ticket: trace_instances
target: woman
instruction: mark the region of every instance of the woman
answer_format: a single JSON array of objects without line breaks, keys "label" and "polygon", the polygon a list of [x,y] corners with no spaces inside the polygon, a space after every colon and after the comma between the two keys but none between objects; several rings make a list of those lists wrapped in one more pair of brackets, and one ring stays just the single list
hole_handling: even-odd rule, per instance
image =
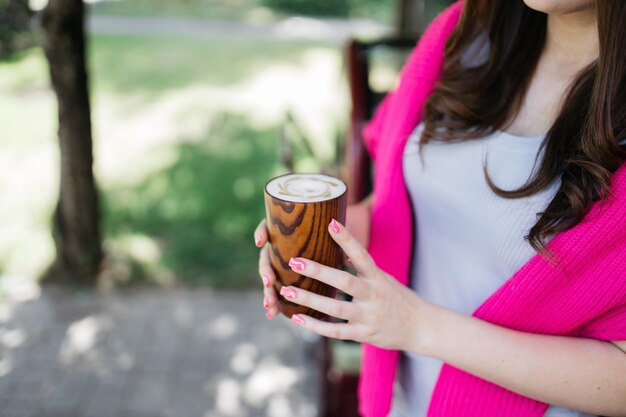
[{"label": "woman", "polygon": [[[328,299],[298,288],[282,287],[279,292],[290,300],[348,321],[344,323],[325,323],[299,313],[291,318],[297,324],[325,336],[363,342],[363,358],[359,391],[359,412],[368,417],[403,416],[626,416],[626,163],[626,62],[626,2],[604,0],[528,0],[513,2],[471,0],[448,7],[428,28],[404,69],[398,89],[385,99],[365,132],[366,145],[376,165],[373,200],[349,208],[347,229],[334,220],[327,229],[353,263],[358,277],[299,258],[290,264],[296,271],[339,288],[353,297],[351,302]],[[275,277],[269,265],[266,245],[259,256],[268,319],[278,315]],[[255,233],[256,246],[264,246],[268,237],[263,221]]]}]

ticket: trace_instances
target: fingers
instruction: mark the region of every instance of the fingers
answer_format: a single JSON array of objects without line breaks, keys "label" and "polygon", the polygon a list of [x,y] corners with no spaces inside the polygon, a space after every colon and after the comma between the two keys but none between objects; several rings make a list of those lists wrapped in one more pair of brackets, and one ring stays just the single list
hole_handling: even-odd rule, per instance
[{"label": "fingers", "polygon": [[290,286],[282,286],[280,294],[290,301],[313,309],[331,316],[347,320],[350,320],[356,317],[356,308],[354,304],[350,302],[338,300],[325,296],[317,294],[307,290]]},{"label": "fingers", "polygon": [[261,277],[263,284],[263,292],[264,294],[263,305],[266,310],[266,316],[269,320],[275,317],[279,314],[278,302],[278,298],[274,289],[275,277],[274,273],[270,265],[269,258],[269,247],[265,245],[268,241],[267,224],[266,219],[261,220],[254,233],[254,239],[256,247],[262,247],[259,258],[259,274]]},{"label": "fingers", "polygon": [[274,275],[274,271],[270,262],[270,254],[269,256],[270,247],[265,245],[259,254],[259,274],[261,277],[261,281],[263,281],[263,288],[271,288],[274,286],[274,282],[276,282],[276,278]]},{"label": "fingers", "polygon": [[262,247],[267,242],[268,234],[267,235],[266,219],[263,219],[259,224],[255,230],[254,233],[254,237],[255,245],[258,247]]},{"label": "fingers", "polygon": [[266,312],[266,318],[270,320],[274,318],[280,314],[280,311],[278,306],[277,304],[273,306],[268,308]]},{"label": "fingers", "polygon": [[275,276],[270,264],[269,257],[269,246],[267,245],[261,249],[259,256],[259,266],[258,270],[262,280],[264,297],[263,303],[264,307],[267,311],[266,316],[269,320],[278,314],[278,298],[274,288],[274,284],[276,280]]},{"label": "fingers", "polygon": [[322,321],[300,313],[292,315],[291,321],[320,335],[336,339],[360,341],[361,339],[361,333],[356,325],[348,323],[334,323]]},{"label": "fingers", "polygon": [[367,276],[377,271],[377,268],[374,261],[368,252],[346,228],[334,219],[333,219],[328,227],[329,232],[332,238],[337,242],[344,252],[346,256],[350,258],[351,262],[359,275],[363,275]]},{"label": "fingers", "polygon": [[269,288],[273,287],[275,280],[275,276],[272,268],[270,263],[269,252],[269,246],[264,246],[261,250],[259,254],[259,262],[258,271],[263,283],[264,288]]},{"label": "fingers", "polygon": [[311,260],[302,258],[292,258],[288,264],[292,269],[300,274],[316,279],[340,290],[356,298],[363,298],[366,294],[367,289],[362,281],[357,277],[347,272],[325,266]]},{"label": "fingers", "polygon": [[277,297],[275,290],[272,288],[265,288],[263,292],[264,294],[264,298],[263,303],[266,310],[266,316],[269,320],[275,317],[279,314],[279,309]]}]

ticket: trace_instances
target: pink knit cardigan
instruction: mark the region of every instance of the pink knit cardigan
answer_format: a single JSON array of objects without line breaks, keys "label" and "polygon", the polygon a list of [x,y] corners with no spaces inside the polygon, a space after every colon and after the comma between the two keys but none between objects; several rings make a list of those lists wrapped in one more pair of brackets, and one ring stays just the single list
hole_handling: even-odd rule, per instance
[{"label": "pink knit cardigan", "polygon": [[[583,337],[617,341],[626,340],[626,163],[622,165],[611,178],[612,195],[596,203],[580,224],[553,237],[548,246],[563,262],[556,268],[537,255],[530,259],[475,311],[474,316],[493,323],[526,332]],[[457,24],[463,5],[458,2],[448,8],[436,18],[422,37],[403,70],[399,87],[387,96],[364,131],[365,144],[375,164],[374,193],[369,250],[379,267],[407,286],[412,243],[413,222],[411,208],[403,177],[401,157],[406,140],[420,120],[422,107],[440,74],[444,57],[445,41]],[[460,417],[464,416],[505,417],[538,417],[544,414],[549,405],[519,395],[444,363],[434,391],[428,413],[429,417]],[[383,417],[389,413],[399,352],[363,343],[359,397],[359,411],[363,417]]]}]

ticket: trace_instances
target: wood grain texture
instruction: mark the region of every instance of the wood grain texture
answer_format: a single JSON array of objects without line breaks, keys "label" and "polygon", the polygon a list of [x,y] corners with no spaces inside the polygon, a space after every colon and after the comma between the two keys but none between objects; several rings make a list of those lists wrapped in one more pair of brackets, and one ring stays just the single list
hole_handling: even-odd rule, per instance
[{"label": "wood grain texture", "polygon": [[329,321],[329,316],[315,310],[291,302],[280,295],[280,291],[283,285],[299,287],[329,297],[334,298],[336,294],[336,289],[317,280],[298,274],[289,267],[289,260],[294,257],[303,257],[334,268],[339,268],[342,263],[342,256],[341,249],[331,237],[327,228],[333,217],[345,225],[347,201],[347,192],[333,199],[321,202],[301,203],[288,202],[274,197],[265,192],[265,205],[270,248],[270,261],[277,279],[274,287],[277,294],[281,313],[290,318],[294,313],[303,313],[322,320]]}]

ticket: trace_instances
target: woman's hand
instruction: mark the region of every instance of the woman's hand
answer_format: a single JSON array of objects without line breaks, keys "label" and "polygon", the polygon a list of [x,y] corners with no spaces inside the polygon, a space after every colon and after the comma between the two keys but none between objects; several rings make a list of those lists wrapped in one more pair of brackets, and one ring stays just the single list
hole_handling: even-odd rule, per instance
[{"label": "woman's hand", "polygon": [[[262,279],[264,287],[264,298],[263,303],[264,307],[267,311],[266,318],[271,319],[279,314],[278,303],[278,297],[274,288],[274,284],[276,279],[269,260],[269,245],[266,245],[268,238],[265,218],[263,219],[257,227],[254,233],[255,245],[262,248],[259,257],[259,273]],[[356,204],[347,207],[347,222],[346,227],[357,239],[362,247],[367,247],[369,240],[370,218],[372,194],[362,201]],[[344,261],[347,265],[352,266],[350,260],[344,259]]]},{"label": "woman's hand", "polygon": [[294,258],[289,262],[292,269],[301,274],[318,280],[334,287],[352,296],[352,302],[337,300],[299,288],[288,286],[282,288],[281,294],[295,303],[304,305],[337,318],[348,320],[348,323],[332,323],[319,320],[304,314],[296,314],[292,316],[292,321],[323,336],[369,343],[387,349],[418,350],[425,339],[427,317],[431,312],[428,304],[413,291],[400,283],[394,278],[377,267],[368,252],[346,228],[334,220],[329,225],[328,230],[332,237],[350,258],[357,272],[357,277],[347,272],[328,267],[304,258]]}]

